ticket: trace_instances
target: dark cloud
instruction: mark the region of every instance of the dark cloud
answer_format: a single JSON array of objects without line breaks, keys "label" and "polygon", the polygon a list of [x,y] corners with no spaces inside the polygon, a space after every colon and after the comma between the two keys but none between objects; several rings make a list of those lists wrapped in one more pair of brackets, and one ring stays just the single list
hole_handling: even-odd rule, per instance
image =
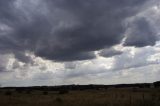
[{"label": "dark cloud", "polygon": [[131,23],[127,26],[128,28],[127,36],[125,41],[124,46],[130,46],[143,47],[149,45],[153,46],[153,44],[154,46],[157,40],[157,37],[155,32],[151,26],[150,25],[148,21],[144,18],[139,18],[137,19],[136,19]]},{"label": "dark cloud", "polygon": [[7,69],[7,67],[9,60],[10,57],[6,55],[1,55],[0,53],[0,72],[10,71]]},{"label": "dark cloud", "polygon": [[15,54],[15,58],[19,61],[23,62],[24,63],[34,63],[31,57],[26,55],[26,54],[20,52],[16,52]]},{"label": "dark cloud", "polygon": [[0,67],[0,72],[4,72],[6,70],[5,67]]},{"label": "dark cloud", "polygon": [[15,61],[12,65],[12,69],[16,69],[20,68],[20,63],[19,65],[18,61]]},{"label": "dark cloud", "polygon": [[109,49],[105,49],[101,51],[100,51],[99,55],[105,57],[110,57],[122,54],[124,52],[116,50],[112,48],[107,48]]},{"label": "dark cloud", "polygon": [[99,1],[95,0],[48,0],[45,1],[39,0],[33,2],[32,0],[23,1],[15,0],[0,0],[0,25],[2,33],[0,33],[0,52],[7,53],[13,53],[18,60],[25,62],[31,61],[24,55],[28,50],[36,55],[46,59],[58,61],[64,61],[83,60],[96,58],[95,57],[94,51],[102,49],[106,47],[111,47],[115,45],[120,43],[124,36],[125,29],[123,25],[124,20],[129,17],[135,15],[139,11],[141,7],[147,0],[103,0]]}]

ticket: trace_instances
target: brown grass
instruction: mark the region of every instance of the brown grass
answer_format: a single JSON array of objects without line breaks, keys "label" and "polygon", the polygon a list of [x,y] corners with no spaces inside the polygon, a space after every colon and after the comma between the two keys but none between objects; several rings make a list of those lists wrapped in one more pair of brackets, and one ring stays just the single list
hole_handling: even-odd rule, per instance
[{"label": "brown grass", "polygon": [[137,90],[129,89],[110,89],[106,90],[96,90],[76,91],[70,91],[69,93],[65,94],[62,95],[57,92],[54,92],[48,91],[48,94],[46,95],[43,94],[43,91],[32,91],[32,93],[30,94],[22,93],[18,93],[14,91],[12,91],[12,95],[5,95],[5,91],[0,92],[0,106],[160,106],[160,93],[158,89],[135,89]]}]

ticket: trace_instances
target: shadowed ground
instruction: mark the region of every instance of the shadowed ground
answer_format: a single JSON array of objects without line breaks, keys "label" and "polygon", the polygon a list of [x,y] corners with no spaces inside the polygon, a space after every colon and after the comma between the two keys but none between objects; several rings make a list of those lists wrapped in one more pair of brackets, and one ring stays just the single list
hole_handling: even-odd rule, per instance
[{"label": "shadowed ground", "polygon": [[156,88],[146,88],[148,89],[136,88],[137,89],[129,88],[124,89],[122,88],[109,88],[111,89],[89,90],[85,90],[81,91],[79,90],[75,91],[71,91],[64,93],[62,93],[54,91],[33,91],[27,92],[29,91],[24,91],[18,92],[14,90],[1,90],[0,95],[0,106],[160,106],[160,89]]}]

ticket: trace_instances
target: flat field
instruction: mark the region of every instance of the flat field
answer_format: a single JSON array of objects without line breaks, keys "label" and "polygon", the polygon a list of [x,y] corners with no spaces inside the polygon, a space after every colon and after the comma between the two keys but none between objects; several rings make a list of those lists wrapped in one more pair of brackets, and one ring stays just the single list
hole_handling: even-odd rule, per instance
[{"label": "flat field", "polygon": [[111,88],[111,89],[104,90],[106,89],[94,90],[86,90],[80,91],[82,90],[72,91],[68,91],[70,92],[63,94],[58,93],[60,92],[52,91],[33,91],[27,92],[29,91],[23,91],[19,92],[14,90],[0,90],[0,106],[160,106],[160,89],[156,88],[152,88],[144,89],[140,88],[136,89],[130,88]]}]

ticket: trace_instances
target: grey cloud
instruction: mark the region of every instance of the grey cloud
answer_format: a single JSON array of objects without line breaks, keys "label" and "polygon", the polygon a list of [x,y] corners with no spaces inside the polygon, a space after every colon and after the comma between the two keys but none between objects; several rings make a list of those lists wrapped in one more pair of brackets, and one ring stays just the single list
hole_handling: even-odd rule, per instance
[{"label": "grey cloud", "polygon": [[15,54],[15,58],[19,61],[23,62],[24,63],[34,63],[31,57],[26,55],[26,54],[20,52],[16,52]]},{"label": "grey cloud", "polygon": [[143,18],[138,18],[136,19],[127,26],[128,28],[128,33],[127,31],[126,35],[127,33],[126,38],[124,45],[125,46],[130,46],[143,47],[149,45],[153,46],[153,44],[154,46],[157,40],[157,37],[155,32],[154,30],[146,19],[142,17]]},{"label": "grey cloud", "polygon": [[6,68],[2,66],[0,66],[0,72],[2,72],[6,71]]},{"label": "grey cloud", "polygon": [[92,67],[86,68],[88,67],[84,68],[81,69],[81,68],[76,69],[76,71],[73,69],[69,70],[71,71],[66,72],[64,76],[63,75],[64,79],[68,79],[66,78],[71,79],[69,78],[73,79],[71,78],[82,77],[97,76],[98,74],[103,73],[107,71],[107,69],[102,68],[98,68],[94,66],[91,68]]},{"label": "grey cloud", "polygon": [[[135,15],[139,11],[141,7],[147,0],[103,0],[99,1],[95,0],[49,0],[44,1],[40,0],[35,1],[35,3],[31,2],[32,0],[25,1],[9,0],[0,0],[0,15],[1,27],[7,26],[12,30],[7,30],[7,33],[0,34],[0,52],[13,53],[19,60],[27,62],[31,60],[23,55],[19,56],[19,52],[24,53],[27,51],[33,52],[37,56],[47,59],[57,61],[68,61],[81,60],[92,59],[96,57],[93,51],[102,49],[106,47],[111,47],[115,45],[120,43],[124,36],[125,29],[122,23],[129,17]],[[19,6],[16,6],[16,2]]]},{"label": "grey cloud", "polygon": [[41,81],[47,80],[51,80],[49,79],[53,80],[54,74],[55,73],[49,72],[45,72],[43,73],[38,73],[34,76],[33,80],[43,80]]},{"label": "grey cloud", "polygon": [[117,50],[116,50],[112,48],[107,48],[109,49],[105,49],[101,51],[100,51],[99,55],[105,57],[110,57],[122,54],[124,52]]},{"label": "grey cloud", "polygon": [[78,63],[76,62],[66,62],[65,64],[64,62],[65,68],[66,69],[75,69]]},{"label": "grey cloud", "polygon": [[9,71],[7,68],[7,66],[9,62],[10,56],[6,55],[1,55],[0,53],[0,72],[4,72]]},{"label": "grey cloud", "polygon": [[16,69],[20,68],[20,65],[18,61],[15,61],[12,65],[12,69]]},{"label": "grey cloud", "polygon": [[125,52],[120,56],[115,57],[115,61],[114,63],[112,71],[113,70],[122,70],[126,69],[135,68],[142,67],[155,64],[159,64],[159,62],[157,61],[148,61],[148,59],[149,59],[151,55],[156,54],[158,51],[155,50],[153,46],[153,48],[151,47],[145,47],[147,48],[143,48],[140,50],[136,51],[134,55],[131,54],[130,51],[127,51]]}]

